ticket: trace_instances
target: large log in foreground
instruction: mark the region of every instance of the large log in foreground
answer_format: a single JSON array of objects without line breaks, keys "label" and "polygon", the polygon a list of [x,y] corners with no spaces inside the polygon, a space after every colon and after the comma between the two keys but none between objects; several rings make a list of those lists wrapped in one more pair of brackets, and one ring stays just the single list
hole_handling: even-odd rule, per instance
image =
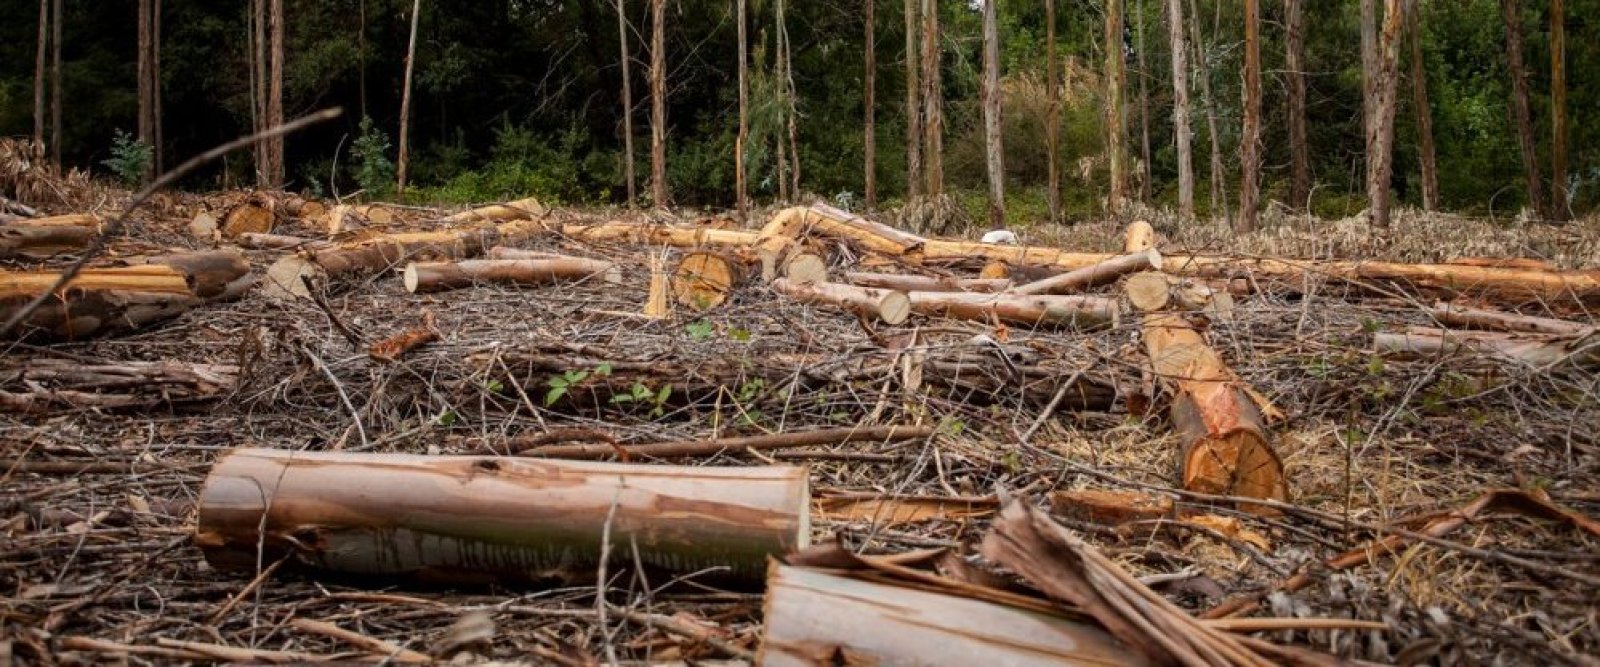
[{"label": "large log in foreground", "polygon": [[17,220],[0,224],[0,258],[20,257],[31,259],[41,259],[82,250],[100,230],[100,220],[93,215],[74,214],[42,218]]},{"label": "large log in foreground", "polygon": [[615,565],[633,563],[635,550],[645,565],[683,573],[712,568],[737,578],[760,578],[767,559],[808,544],[810,495],[806,470],[796,467],[719,468],[651,466],[531,459],[302,452],[240,448],[220,459],[201,492],[195,540],[210,564],[220,569],[251,573],[260,562],[288,556],[301,565],[354,574],[413,577],[421,581],[463,583],[519,582],[592,577],[608,540]]},{"label": "large log in foreground", "polygon": [[453,262],[414,262],[407,265],[403,272],[403,284],[410,293],[439,291],[463,288],[482,283],[505,283],[521,285],[542,285],[565,281],[578,281],[593,279],[612,284],[622,284],[621,273],[612,262],[575,257],[553,257],[541,259],[519,259],[464,260]]},{"label": "large log in foreground", "polygon": [[1094,624],[994,602],[847,577],[820,570],[774,563],[768,574],[762,647],[757,663],[771,667],[830,665],[1007,665],[1026,666],[1089,665],[1143,665],[1149,663]]},{"label": "large log in foreground", "polygon": [[[141,263],[130,266],[86,269],[31,314],[16,331],[22,337],[40,336],[73,339],[131,330],[174,317],[203,302],[236,297],[252,284],[248,263],[237,253],[223,251],[134,259]],[[0,272],[0,318],[7,318],[45,290],[51,289],[61,276],[56,272]]]}]

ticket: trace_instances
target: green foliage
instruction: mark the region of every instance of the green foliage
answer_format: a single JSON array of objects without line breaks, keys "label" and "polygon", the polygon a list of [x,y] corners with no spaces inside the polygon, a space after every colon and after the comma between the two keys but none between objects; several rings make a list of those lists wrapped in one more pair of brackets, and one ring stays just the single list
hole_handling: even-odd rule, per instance
[{"label": "green foliage", "polygon": [[701,320],[685,325],[685,330],[692,339],[696,341],[702,341],[711,337],[714,332],[714,325],[708,321],[704,320]]},{"label": "green foliage", "polygon": [[546,383],[549,388],[544,397],[544,405],[548,407],[554,404],[567,394],[569,390],[590,377],[590,371],[584,370],[568,371],[558,376],[551,377]]},{"label": "green foliage", "polygon": [[134,138],[120,129],[116,131],[111,150],[111,157],[103,162],[124,184],[130,187],[136,187],[142,182],[153,167],[154,159],[154,150],[148,143]]},{"label": "green foliage", "polygon": [[650,408],[648,413],[649,417],[661,417],[665,411],[666,401],[670,398],[672,391],[671,385],[666,385],[657,390],[653,390],[642,383],[635,382],[628,393],[613,395],[609,402],[613,405],[623,405],[627,404],[644,405]]},{"label": "green foliage", "polygon": [[351,156],[353,161],[354,177],[369,199],[381,197],[391,191],[395,183],[396,176],[394,164],[388,156],[391,146],[389,137],[374,125],[371,117],[364,117],[360,124],[360,133],[352,145]]}]

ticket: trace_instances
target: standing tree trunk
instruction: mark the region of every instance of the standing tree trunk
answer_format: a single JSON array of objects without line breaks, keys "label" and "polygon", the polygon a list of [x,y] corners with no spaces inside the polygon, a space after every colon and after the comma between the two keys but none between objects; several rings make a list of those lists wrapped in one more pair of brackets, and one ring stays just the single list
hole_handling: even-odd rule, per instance
[{"label": "standing tree trunk", "polygon": [[1048,106],[1046,124],[1048,187],[1047,199],[1051,224],[1058,224],[1061,220],[1060,178],[1059,173],[1059,133],[1061,101],[1059,65],[1056,52],[1056,33],[1055,0],[1045,0],[1047,47],[1046,45],[1047,71],[1047,92]]},{"label": "standing tree trunk", "polygon": [[931,196],[941,195],[943,191],[943,139],[942,88],[940,67],[941,53],[939,38],[938,4],[936,0],[922,0],[921,14],[922,22],[922,64],[923,102],[925,106],[923,151],[926,165],[926,193]]},{"label": "standing tree trunk", "polygon": [[[252,132],[258,133],[265,127],[266,109],[266,20],[265,16],[266,0],[251,0],[248,31],[250,58]],[[268,170],[267,143],[264,139],[256,142],[253,153],[256,181],[258,185],[264,185]]]},{"label": "standing tree trunk", "polygon": [[1372,114],[1367,135],[1372,149],[1368,156],[1367,185],[1372,224],[1376,229],[1385,230],[1390,226],[1390,184],[1392,176],[1392,146],[1393,142],[1399,43],[1405,20],[1407,0],[1385,0],[1385,13],[1376,62],[1378,69],[1370,75],[1373,91]]},{"label": "standing tree trunk", "polygon": [[797,117],[797,96],[793,78],[792,51],[787,26],[785,7],[785,0],[777,0],[776,6],[778,39],[779,47],[782,57],[782,67],[780,73],[782,80],[783,97],[786,103],[786,122],[788,137],[788,154],[790,161],[790,193],[795,198],[801,198],[800,156],[798,148]]},{"label": "standing tree trunk", "polygon": [[907,119],[907,200],[921,196],[923,167],[921,152],[923,137],[920,96],[918,44],[917,40],[918,28],[917,0],[904,0],[906,101],[905,111]]},{"label": "standing tree trunk", "polygon": [[[283,0],[270,0],[269,30],[270,34],[269,87],[267,102],[266,128],[275,128],[283,124],[283,82],[285,27],[283,7]],[[284,137],[280,135],[270,139],[268,145],[270,162],[267,182],[270,187],[281,188],[285,178],[284,147]]]},{"label": "standing tree trunk", "polygon": [[1200,72],[1202,101],[1207,117],[1208,132],[1210,140],[1210,192],[1208,205],[1214,217],[1219,210],[1226,217],[1231,217],[1226,193],[1217,108],[1212,92],[1211,79],[1211,66],[1200,27],[1198,8],[1195,0],[1189,0],[1190,13],[1189,20],[1197,57],[1196,64]]},{"label": "standing tree trunk", "polygon": [[358,0],[358,19],[357,44],[359,91],[359,108],[361,118],[366,118],[368,114],[367,102],[366,39],[366,0]]},{"label": "standing tree trunk", "polygon": [[1152,198],[1151,167],[1151,152],[1149,114],[1150,110],[1148,84],[1149,74],[1146,61],[1145,20],[1145,11],[1144,0],[1138,0],[1136,15],[1136,26],[1139,74],[1141,132],[1142,136],[1139,192],[1141,201],[1150,202]]},{"label": "standing tree trunk", "polygon": [[864,0],[865,12],[865,42],[864,46],[865,58],[865,91],[864,112],[865,116],[864,139],[864,176],[865,204],[868,211],[875,209],[877,201],[875,169],[876,158],[875,131],[875,81],[876,77],[875,36],[875,0]]},{"label": "standing tree trunk", "polygon": [[996,10],[997,0],[985,0],[983,8],[983,58],[984,76],[982,90],[982,103],[984,111],[985,147],[989,186],[989,214],[991,229],[1001,229],[1005,227],[1005,214],[1002,95],[1000,84],[999,39]]},{"label": "standing tree trunk", "polygon": [[51,16],[52,27],[51,31],[52,67],[51,98],[51,139],[50,143],[53,163],[57,170],[61,169],[62,104],[63,92],[62,87],[61,44],[62,40],[63,0],[53,0]]},{"label": "standing tree trunk", "polygon": [[1245,22],[1245,55],[1243,126],[1241,140],[1241,170],[1240,213],[1234,231],[1241,233],[1253,232],[1257,227],[1258,219],[1257,200],[1259,193],[1261,102],[1260,21],[1259,0],[1244,0]]},{"label": "standing tree trunk", "polygon": [[162,39],[162,25],[161,21],[162,7],[161,0],[154,0],[152,10],[152,51],[151,55],[152,67],[151,77],[152,99],[153,147],[154,173],[159,174],[165,171],[163,157],[164,149],[162,101],[161,49]]},{"label": "standing tree trunk", "polygon": [[1123,83],[1124,76],[1123,27],[1122,0],[1107,0],[1106,7],[1104,48],[1105,52],[1106,104],[1106,149],[1109,171],[1108,210],[1114,215],[1121,213],[1123,200],[1127,193],[1124,152]]},{"label": "standing tree trunk", "polygon": [[1373,154],[1373,117],[1375,108],[1376,78],[1379,69],[1377,28],[1379,21],[1377,3],[1381,0],[1360,0],[1360,51],[1362,63],[1362,89],[1364,145],[1369,162]]},{"label": "standing tree trunk", "polygon": [[1564,0],[1550,0],[1550,24],[1552,123],[1552,192],[1550,210],[1552,220],[1563,221],[1570,218],[1567,172],[1568,153],[1567,144],[1567,98],[1564,16]]},{"label": "standing tree trunk", "polygon": [[1417,127],[1421,168],[1423,207],[1425,211],[1434,212],[1438,206],[1438,185],[1435,148],[1432,126],[1431,111],[1427,89],[1422,44],[1423,34],[1420,20],[1421,2],[1414,2],[1408,13],[1408,31],[1411,36],[1411,45],[1413,104]]},{"label": "standing tree trunk", "polygon": [[421,0],[413,0],[408,45],[405,61],[405,67],[400,114],[400,125],[398,143],[398,154],[396,168],[397,192],[403,194],[406,186],[409,154],[409,117],[412,85],[415,61],[415,55]]},{"label": "standing tree trunk", "polygon": [[[739,119],[738,132],[736,139],[736,206],[741,220],[746,220],[749,211],[748,184],[746,157],[746,148],[748,140],[748,52],[747,25],[747,0],[736,0],[737,36],[738,44],[737,48],[738,62],[737,66]],[[631,155],[630,157],[629,175],[630,181],[629,188],[630,206],[632,197]],[[618,0],[620,18],[622,0]],[[626,47],[624,42],[624,59],[626,59]],[[625,32],[620,36],[625,40]]]},{"label": "standing tree trunk", "polygon": [[1169,28],[1172,56],[1171,61],[1174,98],[1173,123],[1178,165],[1179,194],[1178,209],[1180,221],[1186,222],[1194,219],[1194,180],[1192,160],[1192,130],[1190,124],[1188,65],[1186,59],[1187,47],[1185,42],[1182,0],[1168,0]]},{"label": "standing tree trunk", "polygon": [[1288,126],[1291,160],[1290,207],[1297,211],[1309,211],[1310,185],[1310,174],[1306,119],[1306,101],[1307,91],[1305,75],[1304,38],[1304,0],[1284,0],[1285,24],[1286,65],[1288,109]]},{"label": "standing tree trunk", "polygon": [[1529,204],[1540,216],[1549,217],[1550,211],[1544,198],[1542,176],[1537,154],[1530,104],[1530,95],[1527,74],[1523,59],[1523,46],[1522,25],[1518,0],[1501,0],[1501,8],[1505,25],[1508,68],[1512,77],[1513,91],[1512,106],[1517,129],[1519,147],[1526,175]]},{"label": "standing tree trunk", "polygon": [[42,146],[44,142],[46,103],[45,82],[47,67],[47,56],[49,17],[49,0],[40,0],[39,6],[38,33],[36,48],[33,119],[34,123],[33,140],[36,146]]},{"label": "standing tree trunk", "polygon": [[[616,0],[622,82],[621,90],[624,146],[624,163],[627,192],[627,204],[631,209],[636,203],[636,183],[634,163],[632,94],[630,72],[630,56],[626,26],[627,24],[624,0]],[[740,107],[741,119],[739,160],[741,167],[739,172],[741,187],[743,174],[742,163],[743,152],[742,148],[745,131],[745,83],[743,10],[746,0],[739,0],[740,24]],[[743,206],[743,197],[741,188],[741,206]]]},{"label": "standing tree trunk", "polygon": [[664,18],[665,0],[651,0],[652,22],[651,86],[652,106],[651,124],[652,136],[651,171],[653,207],[660,209],[668,206],[668,195],[666,179],[665,126],[665,73]]},{"label": "standing tree trunk", "polygon": [[[153,108],[152,103],[153,98],[151,75],[154,66],[151,61],[153,32],[151,23],[152,11],[151,0],[139,0],[137,4],[137,80],[138,102],[138,124],[136,138],[142,143],[148,146],[153,144],[154,138]],[[154,164],[144,166],[141,176],[141,181],[147,181],[151,178],[150,169]]]}]

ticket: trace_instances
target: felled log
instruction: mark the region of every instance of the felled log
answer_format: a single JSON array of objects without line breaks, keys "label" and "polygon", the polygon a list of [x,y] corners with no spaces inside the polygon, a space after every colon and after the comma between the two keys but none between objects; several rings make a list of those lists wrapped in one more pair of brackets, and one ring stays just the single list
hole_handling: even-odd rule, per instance
[{"label": "felled log", "polygon": [[283,201],[283,209],[286,214],[297,219],[306,220],[314,219],[325,215],[329,207],[319,200],[298,196],[290,196]]},{"label": "felled log", "polygon": [[908,293],[912,312],[927,316],[986,322],[997,319],[1003,322],[1028,326],[1059,326],[1088,330],[1117,325],[1120,318],[1120,310],[1116,300],[1090,296],[1023,295],[917,291]]},{"label": "felled log", "polygon": [[545,259],[507,259],[463,260],[451,262],[414,262],[407,265],[403,272],[403,284],[410,293],[441,291],[463,288],[482,283],[505,283],[521,285],[543,285],[559,282],[595,279],[612,284],[622,284],[621,273],[613,262],[575,257],[560,257]]},{"label": "felled log", "polygon": [[82,250],[100,232],[100,220],[92,215],[80,214],[14,220],[0,224],[0,258],[21,257],[31,259],[41,259]]},{"label": "felled log", "polygon": [[282,257],[268,269],[263,289],[270,295],[308,298],[309,294],[302,277],[320,281],[351,275],[370,275],[399,265],[407,261],[453,259],[461,259],[477,256],[500,239],[497,228],[480,226],[438,231],[388,234],[329,246],[306,248],[299,253]]},{"label": "felled log", "polygon": [[263,193],[256,193],[244,201],[234,205],[222,216],[220,223],[220,234],[226,238],[235,238],[244,233],[271,233],[276,224],[278,204],[272,197]]},{"label": "felled log", "polygon": [[226,300],[238,297],[256,283],[249,261],[240,252],[229,250],[217,250],[204,252],[171,254],[123,260],[130,265],[154,265],[170,267],[183,273],[192,292],[202,299],[209,301]]},{"label": "felled log", "polygon": [[1050,294],[1065,294],[1091,287],[1111,283],[1125,275],[1142,271],[1160,271],[1162,267],[1162,255],[1152,247],[1141,251],[1115,257],[1106,261],[1012,288],[1011,293],[1025,295]]},{"label": "felled log", "polygon": [[80,410],[117,410],[174,407],[217,399],[233,391],[239,371],[237,366],[173,362],[105,361],[89,362],[70,359],[38,358],[24,361],[0,370],[0,410],[33,414]]},{"label": "felled log", "polygon": [[757,232],[696,227],[671,226],[614,221],[601,223],[569,223],[552,226],[552,230],[575,240],[591,243],[607,243],[688,248],[707,246],[753,246],[760,238]]},{"label": "felled log", "polygon": [[329,242],[318,239],[310,239],[293,236],[273,234],[247,233],[239,236],[235,241],[242,248],[257,250],[294,250],[302,248],[317,248],[330,246]]},{"label": "felled log", "polygon": [[807,208],[806,223],[810,230],[820,235],[847,240],[855,243],[867,250],[901,258],[913,263],[920,261],[926,239],[881,223],[874,222],[848,212],[821,203]]},{"label": "felled log", "polygon": [[644,564],[680,573],[715,567],[738,578],[760,578],[767,559],[808,544],[810,495],[806,470],[785,465],[744,468],[673,467],[488,457],[442,457],[238,449],[218,460],[201,491],[195,541],[212,567],[238,572],[253,573],[258,563],[288,556],[297,564],[339,572],[450,582],[525,582],[592,577],[608,539],[614,565],[632,564],[635,552]]},{"label": "felled log", "polygon": [[1095,489],[1060,490],[1050,496],[1052,514],[1067,519],[1109,526],[1117,526],[1131,522],[1155,520],[1171,516],[1174,511],[1174,503],[1170,496],[1142,492]]},{"label": "felled log", "polygon": [[[631,445],[617,445],[610,443],[591,444],[545,445],[519,450],[519,455],[564,459],[599,460],[624,454],[631,458],[664,459],[714,455],[723,452],[738,454],[750,450],[761,451],[790,448],[839,445],[859,442],[886,443],[929,438],[935,429],[924,426],[881,426],[871,427],[827,429],[755,436]],[[513,439],[511,449],[518,449]]]},{"label": "felled log", "polygon": [[754,261],[740,256],[732,252],[694,251],[682,255],[671,276],[671,289],[678,303],[693,309],[703,311],[719,306],[727,300],[736,287],[744,283],[754,270]]},{"label": "felled log", "polygon": [[816,569],[774,563],[767,575],[763,641],[756,663],[770,667],[807,667],[830,664],[935,665],[1141,665],[1149,663],[1094,624],[998,602],[846,577]]},{"label": "felled log", "polygon": [[1424,327],[1409,327],[1403,332],[1381,332],[1374,334],[1374,348],[1377,353],[1409,358],[1440,358],[1454,356],[1475,356],[1504,362],[1508,361],[1534,367],[1546,367],[1566,363],[1587,367],[1600,366],[1600,341],[1592,331],[1583,336],[1546,334],[1469,331],[1453,331]]},{"label": "felled log", "polygon": [[554,253],[499,246],[495,246],[487,251],[485,255],[488,259],[503,260],[539,260],[567,258],[571,256]]},{"label": "felled log", "polygon": [[912,312],[912,303],[908,295],[902,292],[831,283],[801,284],[783,278],[773,281],[771,286],[774,291],[801,302],[834,307],[891,325],[902,324]]},{"label": "felled log", "polygon": [[535,198],[528,198],[520,200],[476,208],[447,216],[441,220],[444,224],[458,225],[476,222],[499,222],[539,218],[548,214],[550,210]]},{"label": "felled log", "polygon": [[[224,251],[134,259],[135,265],[85,269],[64,289],[54,293],[18,327],[15,335],[25,338],[35,336],[71,339],[129,331],[177,316],[199,303],[236,297],[253,283],[248,264],[237,253]],[[57,272],[0,272],[0,319],[8,318],[39,294],[53,287],[61,275]]]},{"label": "felled log", "polygon": [[1595,332],[1599,326],[1563,320],[1481,309],[1441,301],[1436,303],[1428,313],[1441,324],[1454,326],[1512,332],[1542,333],[1572,336],[1583,336]]},{"label": "felled log", "polygon": [[966,279],[886,273],[848,272],[845,279],[852,285],[910,292],[914,291],[931,292],[970,292],[991,293],[1003,291],[1011,286],[1011,281],[1004,278],[990,278]]}]

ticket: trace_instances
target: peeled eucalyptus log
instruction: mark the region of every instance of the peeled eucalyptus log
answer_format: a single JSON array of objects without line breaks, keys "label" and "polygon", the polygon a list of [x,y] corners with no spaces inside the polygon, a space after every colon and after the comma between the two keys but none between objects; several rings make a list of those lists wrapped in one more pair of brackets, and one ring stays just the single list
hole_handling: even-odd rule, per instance
[{"label": "peeled eucalyptus log", "polygon": [[[236,297],[252,284],[248,264],[237,253],[221,251],[135,259],[132,266],[83,269],[64,289],[57,290],[13,332],[13,336],[76,339],[137,329],[179,315],[200,303]],[[38,295],[54,287],[61,274],[52,270],[27,272],[0,272],[0,320],[8,319]]]},{"label": "peeled eucalyptus log", "polygon": [[201,491],[195,541],[212,567],[249,574],[261,563],[287,556],[301,566],[354,574],[407,577],[430,582],[470,583],[578,580],[594,575],[606,542],[615,566],[633,563],[634,545],[643,564],[678,573],[710,568],[741,579],[760,579],[770,558],[808,544],[810,492],[805,468],[785,466],[743,468],[654,466],[516,458],[305,452],[247,448],[235,450],[218,461]]}]

